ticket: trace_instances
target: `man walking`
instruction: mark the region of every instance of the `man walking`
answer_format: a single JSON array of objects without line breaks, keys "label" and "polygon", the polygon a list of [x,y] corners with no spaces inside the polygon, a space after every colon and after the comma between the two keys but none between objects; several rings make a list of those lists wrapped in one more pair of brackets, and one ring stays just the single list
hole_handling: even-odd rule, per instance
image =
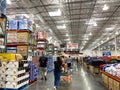
[{"label": "man walking", "polygon": [[47,80],[47,76],[46,78],[47,72],[47,65],[48,59],[45,55],[44,52],[41,57],[39,59],[40,64],[40,68],[41,76],[42,76],[41,80]]}]

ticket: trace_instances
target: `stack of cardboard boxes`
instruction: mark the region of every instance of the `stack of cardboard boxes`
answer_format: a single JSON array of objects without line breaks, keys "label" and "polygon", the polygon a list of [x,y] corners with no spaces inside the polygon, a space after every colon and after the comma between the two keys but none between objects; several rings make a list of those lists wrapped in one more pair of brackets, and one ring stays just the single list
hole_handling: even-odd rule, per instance
[{"label": "stack of cardboard boxes", "polygon": [[102,73],[102,79],[105,85],[105,86],[109,88],[109,90],[120,90],[120,79],[109,74],[106,74]]}]

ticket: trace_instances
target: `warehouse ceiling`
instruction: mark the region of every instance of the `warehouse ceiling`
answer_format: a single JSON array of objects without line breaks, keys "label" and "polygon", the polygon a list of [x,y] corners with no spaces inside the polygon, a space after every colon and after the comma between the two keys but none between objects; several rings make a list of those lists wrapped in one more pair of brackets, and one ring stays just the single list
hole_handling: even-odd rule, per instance
[{"label": "warehouse ceiling", "polygon": [[118,34],[120,33],[119,29],[120,23],[120,0],[10,0],[13,2],[10,4],[8,4],[7,11],[7,15],[23,14],[32,15],[34,16],[35,23],[37,23],[38,27],[38,31],[40,30],[44,30],[49,33],[54,33],[55,36],[63,43],[73,42],[74,43],[79,43],[79,48],[83,50],[84,49],[93,49],[94,47],[99,45],[103,43],[107,40],[114,35]]}]

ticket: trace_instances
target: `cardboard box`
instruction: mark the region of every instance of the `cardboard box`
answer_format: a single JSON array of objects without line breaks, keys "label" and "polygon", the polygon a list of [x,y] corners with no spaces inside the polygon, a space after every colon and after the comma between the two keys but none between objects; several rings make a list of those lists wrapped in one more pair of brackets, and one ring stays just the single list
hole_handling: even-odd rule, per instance
[{"label": "cardboard box", "polygon": [[17,49],[17,53],[23,55],[23,56],[27,56],[28,50],[28,46],[18,46]]},{"label": "cardboard box", "polygon": [[13,32],[9,32],[11,33],[7,33],[7,43],[16,43],[17,41],[17,33],[15,32],[16,33]]},{"label": "cardboard box", "polygon": [[120,82],[119,82],[115,80],[114,80],[113,84],[114,82],[114,86],[113,90],[120,90]]},{"label": "cardboard box", "polygon": [[112,90],[114,89],[114,80],[111,78],[109,78],[109,89]]},{"label": "cardboard box", "polygon": [[28,42],[28,32],[19,32],[21,33],[17,33],[17,41],[20,42]]}]

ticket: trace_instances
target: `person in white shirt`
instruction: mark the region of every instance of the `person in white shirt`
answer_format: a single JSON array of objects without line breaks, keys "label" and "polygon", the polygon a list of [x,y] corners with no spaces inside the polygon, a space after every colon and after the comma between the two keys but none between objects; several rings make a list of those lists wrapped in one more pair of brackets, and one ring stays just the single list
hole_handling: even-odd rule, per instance
[{"label": "person in white shirt", "polygon": [[72,64],[72,60],[70,56],[66,59],[67,66],[69,70],[70,69]]}]

